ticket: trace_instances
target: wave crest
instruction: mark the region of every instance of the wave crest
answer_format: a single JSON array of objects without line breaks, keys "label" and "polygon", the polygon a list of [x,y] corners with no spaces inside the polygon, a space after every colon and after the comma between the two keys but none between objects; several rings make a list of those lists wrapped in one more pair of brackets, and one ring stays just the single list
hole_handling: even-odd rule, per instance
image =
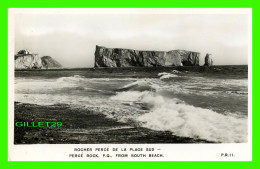
[{"label": "wave crest", "polygon": [[181,100],[174,98],[165,98],[164,96],[154,92],[145,91],[141,92],[137,91],[126,91],[118,93],[110,99],[119,101],[136,103],[136,102],[144,104],[149,108],[149,112],[141,115],[134,120],[142,124],[143,127],[149,128],[155,130],[167,131],[171,131],[175,135],[192,138],[224,143],[229,143],[233,142],[237,143],[242,142],[247,142],[247,118],[241,118],[230,115],[226,115],[220,114],[209,109],[191,106],[193,105],[188,105]]},{"label": "wave crest", "polygon": [[179,76],[171,73],[161,72],[163,73],[158,73],[158,77],[159,76],[161,80],[166,79],[168,79],[177,77]]}]

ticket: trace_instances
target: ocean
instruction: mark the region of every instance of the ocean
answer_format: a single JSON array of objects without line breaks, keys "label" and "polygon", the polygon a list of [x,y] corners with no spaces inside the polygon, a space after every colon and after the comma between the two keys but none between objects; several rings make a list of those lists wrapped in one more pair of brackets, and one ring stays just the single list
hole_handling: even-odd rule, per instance
[{"label": "ocean", "polygon": [[107,119],[122,123],[127,125],[121,127],[139,127],[155,131],[166,131],[172,135],[179,137],[203,140],[218,143],[247,143],[248,133],[248,66],[220,66],[204,67],[188,67],[142,68],[107,68],[44,70],[15,71],[15,102],[22,104],[32,104],[42,106],[60,105],[65,104],[72,108],[95,114],[103,114]]}]

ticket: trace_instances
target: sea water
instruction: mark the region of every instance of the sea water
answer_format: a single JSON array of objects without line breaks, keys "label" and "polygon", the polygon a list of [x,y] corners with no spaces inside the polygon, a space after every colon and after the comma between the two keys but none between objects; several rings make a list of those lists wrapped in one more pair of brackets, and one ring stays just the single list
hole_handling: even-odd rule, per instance
[{"label": "sea water", "polygon": [[117,77],[92,77],[86,76],[81,72],[70,73],[70,76],[60,73],[56,76],[49,76],[44,72],[45,76],[20,76],[15,78],[15,101],[25,103],[44,105],[67,104],[73,107],[90,110],[95,113],[103,113],[108,118],[131,125],[143,127],[158,131],[170,131],[173,135],[223,143],[240,143],[247,142],[248,132],[248,79],[243,77],[235,77],[223,75],[223,77],[206,76],[173,70],[169,72],[158,72],[156,77],[128,77],[121,74]]}]

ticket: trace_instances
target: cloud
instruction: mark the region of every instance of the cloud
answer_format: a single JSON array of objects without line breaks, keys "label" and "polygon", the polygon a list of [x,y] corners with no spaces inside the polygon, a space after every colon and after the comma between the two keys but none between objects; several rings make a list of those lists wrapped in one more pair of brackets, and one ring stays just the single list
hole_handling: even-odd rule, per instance
[{"label": "cloud", "polygon": [[211,52],[215,64],[247,64],[248,36],[248,22],[247,15],[230,14],[228,15],[219,14],[211,15],[197,15],[155,14],[119,14],[63,14],[59,13],[55,14],[19,14],[15,16],[15,51],[26,48],[41,55],[48,55],[53,57],[66,67],[93,67],[94,63],[95,44],[110,47],[127,48],[143,50],[166,50],[183,49],[201,52],[201,65],[204,61],[204,57],[207,52]]}]

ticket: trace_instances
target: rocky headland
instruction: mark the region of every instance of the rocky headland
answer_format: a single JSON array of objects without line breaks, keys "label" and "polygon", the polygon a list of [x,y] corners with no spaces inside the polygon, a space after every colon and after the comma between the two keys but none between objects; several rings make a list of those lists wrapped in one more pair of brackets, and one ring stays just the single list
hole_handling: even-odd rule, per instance
[{"label": "rocky headland", "polygon": [[34,54],[30,52],[27,50],[20,50],[15,56],[15,69],[53,69],[62,68],[62,65],[51,57],[49,56],[45,56],[41,57],[37,54]]},{"label": "rocky headland", "polygon": [[49,56],[45,56],[41,57],[42,64],[44,68],[48,69],[61,68],[62,66],[62,65],[51,57]]}]

